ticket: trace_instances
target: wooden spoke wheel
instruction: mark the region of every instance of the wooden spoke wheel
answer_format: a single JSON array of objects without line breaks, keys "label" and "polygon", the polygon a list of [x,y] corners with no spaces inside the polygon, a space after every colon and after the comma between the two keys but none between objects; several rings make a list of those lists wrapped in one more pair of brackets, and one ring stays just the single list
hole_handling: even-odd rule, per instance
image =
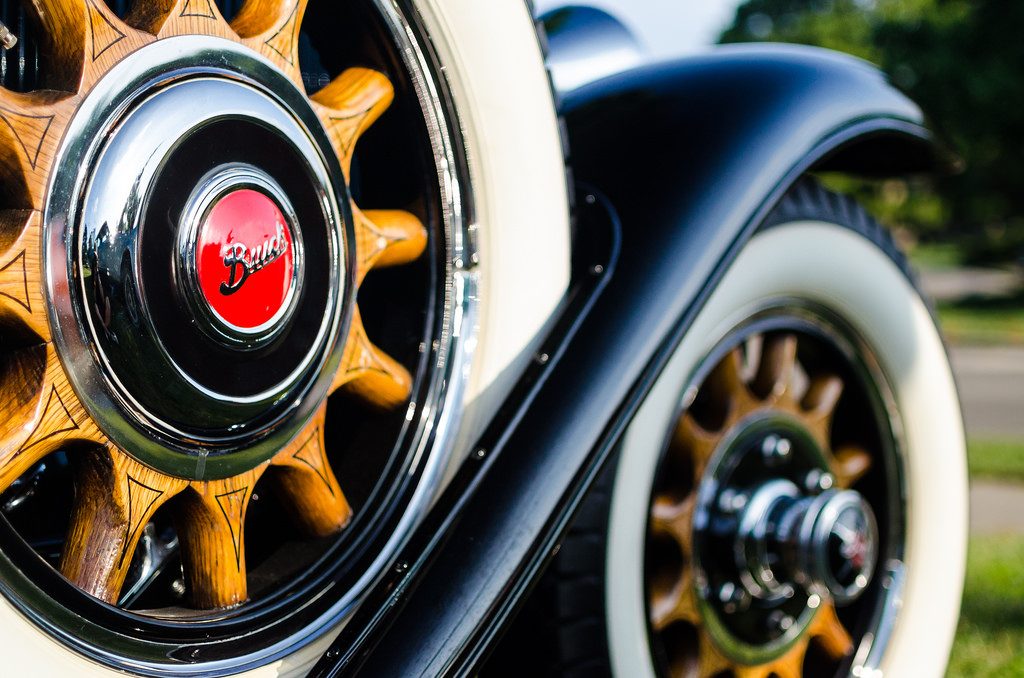
[{"label": "wooden spoke wheel", "polygon": [[[137,617],[125,628],[172,628],[178,618],[241,620],[228,634],[235,638],[267,628],[253,621],[287,596],[296,602],[360,577],[378,533],[387,534],[373,507],[411,495],[409,487],[390,489],[389,482],[423,472],[413,448],[436,414],[449,365],[457,363],[451,277],[458,180],[444,109],[425,83],[434,83],[411,20],[386,3],[347,7],[297,0],[139,0],[130,5],[102,0],[46,0],[24,4],[31,33],[19,36],[39,60],[0,90],[0,240],[0,301],[4,424],[0,433],[0,485],[11,526],[71,584],[61,609],[117,611]],[[39,493],[62,508],[37,535],[27,511]],[[344,594],[335,591],[300,617],[323,620],[336,616]],[[360,552],[344,535],[362,517]]]},{"label": "wooden spoke wheel", "polygon": [[744,329],[706,371],[672,433],[655,484],[650,511],[646,565],[649,620],[654,651],[669,676],[793,677],[837,674],[850,659],[868,620],[874,619],[887,598],[876,571],[886,567],[882,559],[898,553],[899,506],[876,470],[891,464],[892,434],[877,427],[878,396],[868,392],[846,356],[816,324],[776,318]]}]

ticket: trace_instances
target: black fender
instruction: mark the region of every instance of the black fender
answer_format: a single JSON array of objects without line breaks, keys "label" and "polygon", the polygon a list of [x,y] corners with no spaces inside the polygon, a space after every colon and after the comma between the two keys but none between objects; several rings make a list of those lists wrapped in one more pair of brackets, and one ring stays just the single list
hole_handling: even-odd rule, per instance
[{"label": "black fender", "polygon": [[556,328],[535,364],[390,575],[377,588],[319,664],[317,674],[420,675],[465,674],[474,671],[554,550],[571,514],[724,270],[768,211],[800,176],[815,168],[876,172],[929,170],[935,159],[919,108],[888,85],[880,73],[863,62],[818,50],[788,47],[737,47],[616,75],[571,93],[564,102],[573,164],[580,187],[574,284]]}]

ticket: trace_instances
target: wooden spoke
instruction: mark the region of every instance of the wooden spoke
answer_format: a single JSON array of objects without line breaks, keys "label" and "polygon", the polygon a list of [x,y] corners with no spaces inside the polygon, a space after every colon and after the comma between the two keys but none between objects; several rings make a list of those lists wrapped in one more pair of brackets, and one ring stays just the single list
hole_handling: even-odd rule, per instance
[{"label": "wooden spoke", "polygon": [[416,260],[424,252],[427,242],[427,233],[421,221],[409,212],[397,210],[376,210],[363,212],[353,205],[355,226],[358,269],[356,277],[358,285],[371,269],[405,264]]},{"label": "wooden spoke", "polygon": [[392,409],[408,400],[411,392],[412,380],[411,376],[403,366],[371,343],[365,331],[357,308],[353,315],[350,331],[341,367],[335,380],[331,390],[343,390],[381,409]]},{"label": "wooden spoke", "polygon": [[299,66],[299,33],[308,0],[247,0],[233,20],[231,26],[247,45],[269,58],[282,70],[287,73],[301,86],[301,70]]},{"label": "wooden spoke", "polygon": [[11,482],[42,458],[66,445],[75,442],[90,442],[105,446],[107,441],[74,393],[60,365],[52,345],[40,346],[22,349],[7,360],[4,369],[7,373],[4,392],[6,423],[0,429],[3,434],[3,447],[0,456],[0,490],[7,488]]},{"label": "wooden spoke", "polygon": [[33,332],[43,342],[48,341],[50,337],[49,325],[43,288],[42,272],[40,212],[31,210],[0,210],[0,326],[9,327],[17,321]]},{"label": "wooden spoke", "polygon": [[343,493],[327,459],[324,438],[326,405],[323,405],[305,429],[275,457],[269,476],[273,481],[295,523],[308,534],[314,536],[324,536],[338,532],[348,524],[352,515],[352,510]]},{"label": "wooden spoke", "polygon": [[85,49],[88,30],[88,8],[85,0],[33,0],[25,4],[30,15],[41,29],[42,50],[50,62],[45,76],[46,80],[44,86],[50,89],[59,89],[69,91],[78,91],[78,85],[85,60]]},{"label": "wooden spoke", "polygon": [[203,609],[221,608],[243,603],[247,598],[247,592],[244,537],[245,516],[254,486],[267,465],[266,463],[252,470],[224,480],[191,483],[175,500],[175,522],[181,545],[183,565],[187,585],[194,606]]},{"label": "wooden spoke", "polygon": [[236,39],[236,35],[224,19],[217,6],[215,0],[136,0],[126,20],[129,26],[157,37],[162,38],[180,35],[197,34]]},{"label": "wooden spoke", "polygon": [[848,488],[854,484],[870,470],[873,464],[872,455],[858,446],[845,446],[835,452],[831,461],[832,472],[836,479],[836,485],[841,488]]},{"label": "wooden spoke", "polygon": [[756,407],[756,403],[745,382],[742,375],[742,352],[738,347],[731,351],[719,362],[708,376],[704,386],[710,390],[712,398],[716,401],[726,405],[730,422],[737,420]]},{"label": "wooden spoke", "polygon": [[778,401],[790,391],[796,364],[797,340],[795,335],[788,334],[766,339],[763,345],[761,359],[757,373],[752,383],[753,391],[765,399],[771,401]]},{"label": "wooden spoke", "polygon": [[809,643],[808,638],[801,638],[784,654],[770,663],[753,666],[738,665],[733,672],[736,678],[800,678],[803,674],[803,665]]},{"label": "wooden spoke", "polygon": [[85,591],[112,604],[117,601],[137,544],[144,528],[158,508],[187,486],[187,482],[170,477],[152,470],[110,445],[73,455],[76,494],[69,532],[61,559],[61,573]]},{"label": "wooden spoke", "polygon": [[673,435],[672,445],[685,452],[692,462],[695,482],[699,482],[707,465],[721,441],[721,435],[706,430],[698,424],[691,414],[685,414],[679,421]]},{"label": "wooden spoke", "polygon": [[837,660],[847,656],[853,651],[853,642],[849,633],[838,618],[834,604],[830,601],[825,601],[821,605],[810,625],[807,634],[833,659]]},{"label": "wooden spoke", "polygon": [[314,106],[330,137],[347,179],[350,171],[353,151],[360,136],[387,110],[394,98],[394,90],[389,80],[381,72],[363,68],[350,68],[313,96]]},{"label": "wooden spoke", "polygon": [[699,623],[700,617],[697,608],[696,595],[693,589],[692,576],[688,568],[684,577],[677,580],[671,588],[654,592],[650,612],[652,625],[655,630],[662,631],[670,624],[677,621],[684,621],[695,624]]},{"label": "wooden spoke", "polygon": [[138,31],[121,21],[110,9],[105,0],[33,0],[29,4],[37,22],[42,29],[43,52],[47,67],[43,71],[43,86],[48,89],[76,92],[84,92],[107,70],[131,52],[152,41],[152,37]]},{"label": "wooden spoke", "polygon": [[699,636],[698,678],[716,678],[721,674],[734,666],[722,653],[706,631],[702,630]]},{"label": "wooden spoke", "polygon": [[670,498],[663,495],[656,497],[653,503],[651,517],[651,530],[656,534],[662,534],[671,538],[678,544],[685,557],[689,557],[692,551],[692,525],[695,502],[695,494],[691,495],[681,502],[675,502]]},{"label": "wooden spoke", "polygon": [[831,427],[835,408],[842,394],[844,385],[841,379],[834,375],[827,375],[813,379],[802,401],[803,417],[805,423],[821,448],[827,450],[830,446]]},{"label": "wooden spoke", "polygon": [[76,95],[54,91],[36,91],[28,93],[18,93],[0,88],[0,187],[0,192],[6,199],[5,204],[26,208],[42,209],[44,194],[59,142],[78,100]]},{"label": "wooden spoke", "polygon": [[43,449],[26,448],[25,443],[39,419],[40,398],[45,380],[46,368],[46,347],[35,345],[0,357],[0,371],[3,375],[4,388],[0,393],[0,410],[5,414],[0,426],[0,490],[4,490],[20,475],[45,455]]}]

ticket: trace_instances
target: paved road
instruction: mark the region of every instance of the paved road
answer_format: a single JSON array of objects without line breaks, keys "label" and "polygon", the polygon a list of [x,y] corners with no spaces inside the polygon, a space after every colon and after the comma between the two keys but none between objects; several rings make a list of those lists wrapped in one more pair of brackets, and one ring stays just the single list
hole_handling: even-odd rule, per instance
[{"label": "paved road", "polygon": [[988,480],[982,480],[971,483],[970,502],[970,530],[973,535],[988,534],[1024,534],[1024,486]]},{"label": "paved road", "polygon": [[[968,437],[1024,440],[1024,348],[994,347],[956,347],[951,350],[951,357],[959,384]],[[970,523],[972,534],[1024,533],[1024,486],[987,480],[972,482]]]},{"label": "paved road", "polygon": [[1024,286],[1024,270],[1019,268],[1005,269],[958,268],[954,269],[920,270],[919,275],[921,287],[929,297],[937,301],[954,301],[971,295],[990,296],[1001,296],[1010,294]]},{"label": "paved road", "polygon": [[951,357],[960,388],[968,436],[979,438],[1004,438],[1024,440],[1024,347],[989,347],[985,348],[959,347],[951,350]]}]

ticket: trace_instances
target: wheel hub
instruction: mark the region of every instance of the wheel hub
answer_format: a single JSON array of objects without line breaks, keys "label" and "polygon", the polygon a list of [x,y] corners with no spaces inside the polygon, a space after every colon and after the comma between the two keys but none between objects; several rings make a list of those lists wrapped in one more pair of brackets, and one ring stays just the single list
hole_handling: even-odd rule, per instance
[{"label": "wheel hub", "polygon": [[875,573],[877,566],[890,573],[897,566],[893,511],[899,511],[898,499],[879,488],[885,471],[900,467],[880,404],[879,378],[853,357],[847,328],[836,329],[829,319],[810,310],[792,315],[770,311],[738,329],[698,373],[667,442],[652,496],[646,561],[654,654],[667,666],[699,662],[702,676],[722,672],[758,676],[844,671],[850,658],[875,640],[864,624],[876,624],[891,583]]},{"label": "wheel hub", "polygon": [[738,578],[749,595],[770,602],[792,597],[796,587],[803,588],[808,596],[829,597],[841,603],[852,602],[865,590],[872,577],[876,560],[878,533],[872,509],[857,491],[830,489],[817,496],[805,494],[794,484],[786,480],[770,480],[752,490],[744,510],[739,518],[734,540]]},{"label": "wheel hub", "polygon": [[878,533],[872,509],[857,491],[836,489],[822,450],[797,420],[781,415],[757,415],[738,425],[734,439],[708,471],[707,489],[698,502],[694,541],[695,564],[703,581],[702,604],[719,622],[710,626],[723,647],[741,648],[744,656],[756,655],[759,662],[780,656],[811,622],[822,600],[831,600],[842,605],[853,601],[866,589],[872,577],[877,551]]},{"label": "wheel hub", "polygon": [[62,198],[51,214],[68,218],[66,230],[52,229],[47,255],[54,307],[61,317],[58,339],[70,374],[92,415],[115,442],[149,466],[174,476],[195,479],[224,478],[253,468],[278,452],[304,425],[326,395],[341,358],[342,337],[350,314],[347,189],[341,170],[308,102],[287,78],[235,44],[213,38],[188,37],[158,42],[125,60],[97,85],[73,120],[70,133],[81,136],[82,164],[57,170],[51,195]]}]

